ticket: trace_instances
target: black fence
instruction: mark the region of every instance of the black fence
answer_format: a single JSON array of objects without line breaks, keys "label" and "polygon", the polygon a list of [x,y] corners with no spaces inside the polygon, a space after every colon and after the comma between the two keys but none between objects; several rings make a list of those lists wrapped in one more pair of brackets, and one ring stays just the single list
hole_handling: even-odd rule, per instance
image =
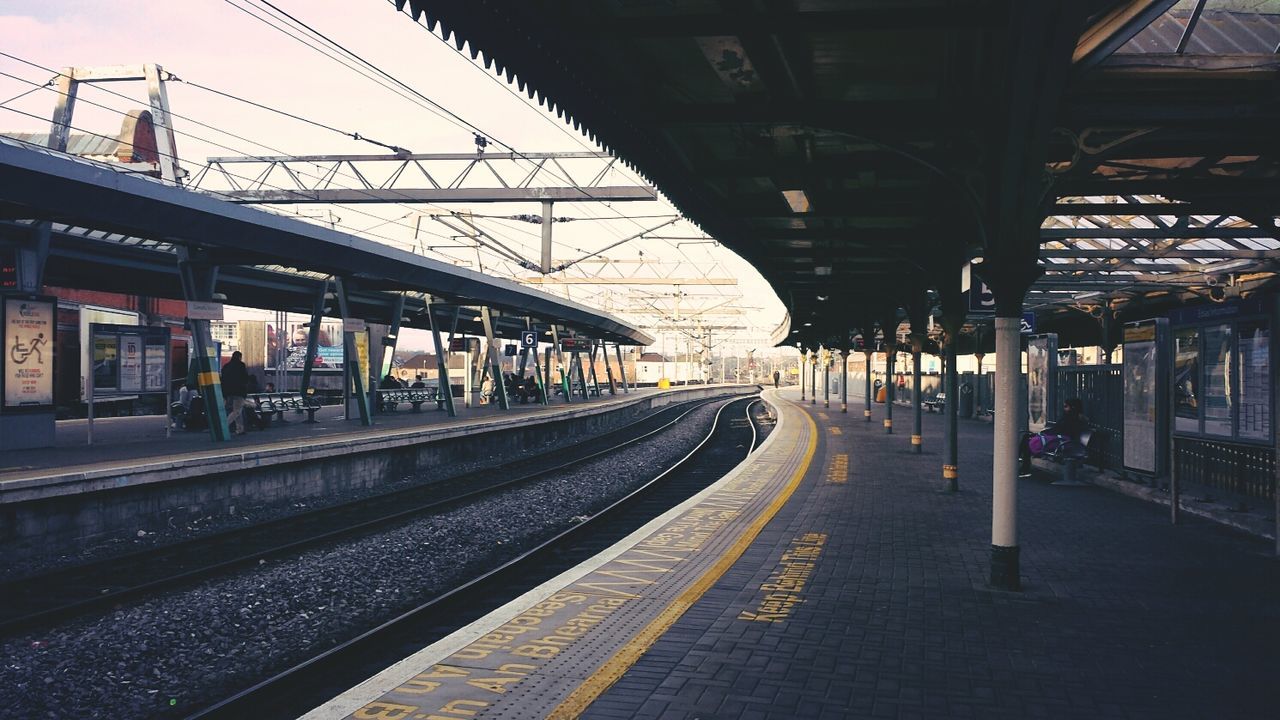
[{"label": "black fence", "polygon": [[1207,489],[1223,491],[1252,499],[1273,500],[1275,489],[1275,463],[1272,448],[1188,438],[1175,438],[1175,459],[1179,478]]},{"label": "black fence", "polygon": [[1123,470],[1123,400],[1122,369],[1120,365],[1104,366],[1079,366],[1059,367],[1057,374],[1057,405],[1049,409],[1049,418],[1057,421],[1064,399],[1079,398],[1083,404],[1084,411],[1095,431],[1090,449],[1094,460],[1104,469]]}]

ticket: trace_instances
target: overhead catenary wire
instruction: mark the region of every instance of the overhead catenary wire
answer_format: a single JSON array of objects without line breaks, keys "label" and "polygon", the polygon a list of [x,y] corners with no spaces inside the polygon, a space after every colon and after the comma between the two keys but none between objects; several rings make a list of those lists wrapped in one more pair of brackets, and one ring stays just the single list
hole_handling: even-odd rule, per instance
[{"label": "overhead catenary wire", "polygon": [[358,133],[339,129],[321,122],[251,100],[192,81],[187,80],[171,74],[170,79],[204,91],[247,104],[257,108],[343,135],[354,140],[368,143],[388,149],[398,154],[409,154],[409,150],[393,144],[385,143]]},{"label": "overhead catenary wire", "polygon": [[[233,138],[270,151],[279,155],[288,155],[285,151],[171,110],[169,115]],[[256,157],[253,153],[174,128],[175,134],[183,136],[250,157]],[[63,73],[0,50],[0,55],[39,69],[54,73],[55,78],[63,76]],[[130,101],[135,100],[126,95],[107,88],[90,84],[95,90]],[[385,218],[341,204],[332,204],[345,210],[380,220]],[[120,114],[126,114],[123,110],[106,106],[89,99],[81,99],[87,104]],[[29,92],[45,89],[60,95],[67,95],[47,83],[42,86],[33,87]],[[33,85],[37,84],[33,81],[0,71],[0,75]],[[237,175],[223,170],[226,174],[253,182],[258,180]],[[359,187],[347,187],[349,189],[366,194],[371,194]],[[400,202],[400,206],[416,212],[418,209]],[[322,179],[318,176],[302,172],[301,176]],[[283,190],[288,189],[263,183],[268,187]],[[182,161],[176,156],[171,159]],[[341,176],[351,178],[347,173]],[[428,207],[437,207],[429,204]]]},{"label": "overhead catenary wire", "polygon": [[[303,21],[280,8],[268,0],[257,0],[258,4],[267,7],[290,22],[295,26],[337,49],[363,66],[368,68],[429,104],[431,108],[447,114],[449,118],[463,124],[472,131],[487,137],[528,162],[533,162],[512,146],[457,114],[398,79],[326,35],[316,30]],[[256,15],[249,13],[253,17],[292,37],[335,61],[341,61],[312,44]],[[698,265],[678,246],[671,246],[678,252],[696,269]],[[249,12],[229,0],[223,0],[243,12]],[[590,198],[590,192],[579,187],[578,189],[585,197]],[[622,214],[610,205],[606,204],[612,212],[623,218]],[[348,63],[340,63],[351,69],[360,71],[352,67]],[[363,76],[368,77],[367,73],[359,72]],[[631,221],[639,227],[639,222]],[[549,171],[553,175],[557,174],[553,171]]]}]

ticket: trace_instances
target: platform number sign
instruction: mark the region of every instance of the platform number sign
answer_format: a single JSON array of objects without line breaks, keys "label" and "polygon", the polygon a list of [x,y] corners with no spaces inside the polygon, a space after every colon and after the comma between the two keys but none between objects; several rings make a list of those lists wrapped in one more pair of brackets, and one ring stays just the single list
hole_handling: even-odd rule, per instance
[{"label": "platform number sign", "polygon": [[967,297],[967,315],[993,315],[996,309],[994,296],[989,287],[976,276],[971,265],[965,265],[962,270],[961,285],[962,293]]},{"label": "platform number sign", "polygon": [[984,283],[979,281],[972,287],[968,293],[969,304],[968,309],[970,314],[994,314],[995,310],[995,302],[994,297],[989,287]]},{"label": "platform number sign", "polygon": [[524,349],[531,349],[536,348],[537,337],[535,331],[529,330],[521,332],[521,347]]}]

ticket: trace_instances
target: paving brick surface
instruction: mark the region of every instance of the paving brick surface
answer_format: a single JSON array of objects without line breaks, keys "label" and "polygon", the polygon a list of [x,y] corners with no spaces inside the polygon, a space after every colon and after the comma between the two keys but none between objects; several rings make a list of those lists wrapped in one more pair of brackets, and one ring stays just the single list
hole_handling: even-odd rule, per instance
[{"label": "paving brick surface", "polygon": [[[941,493],[941,416],[926,416],[923,454],[910,451],[910,414],[895,407],[902,433],[885,436],[878,406],[872,423],[863,422],[860,405],[845,416],[824,408],[805,404],[819,426],[818,452],[801,487],[741,558],[626,675],[586,711],[590,718],[1280,718],[1280,563],[1269,556],[1270,546],[1192,517],[1172,528],[1165,509],[1094,487],[1058,487],[1041,475],[1018,484],[1023,593],[989,590],[991,426],[980,421],[961,421],[960,494]],[[739,613],[758,609],[770,580],[799,539],[813,532],[826,537],[785,619],[775,622],[742,620]],[[829,483],[828,462],[837,453],[849,454],[848,482]]]}]

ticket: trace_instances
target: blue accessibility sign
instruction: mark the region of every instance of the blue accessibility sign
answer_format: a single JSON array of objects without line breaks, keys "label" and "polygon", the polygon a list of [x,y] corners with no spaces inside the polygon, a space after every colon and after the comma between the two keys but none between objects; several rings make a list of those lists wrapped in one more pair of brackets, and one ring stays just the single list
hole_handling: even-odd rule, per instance
[{"label": "blue accessibility sign", "polygon": [[1021,317],[1020,330],[1020,334],[1034,334],[1036,331],[1036,318],[1034,312],[1024,312]]}]

